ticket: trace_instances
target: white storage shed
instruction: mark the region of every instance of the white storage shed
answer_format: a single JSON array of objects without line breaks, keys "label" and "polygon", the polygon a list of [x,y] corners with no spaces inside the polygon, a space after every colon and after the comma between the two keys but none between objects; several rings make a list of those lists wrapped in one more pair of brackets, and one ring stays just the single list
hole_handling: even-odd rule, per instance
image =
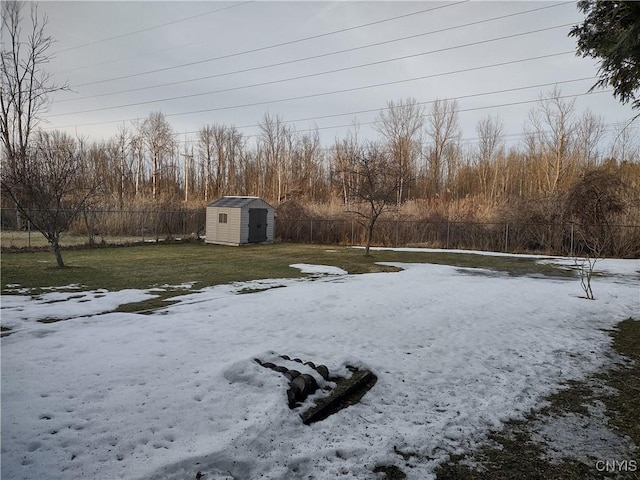
[{"label": "white storage shed", "polygon": [[209,204],[206,209],[206,225],[205,242],[209,243],[229,245],[239,245],[253,243],[274,243],[275,225],[274,208],[259,197],[235,196],[225,196]]}]

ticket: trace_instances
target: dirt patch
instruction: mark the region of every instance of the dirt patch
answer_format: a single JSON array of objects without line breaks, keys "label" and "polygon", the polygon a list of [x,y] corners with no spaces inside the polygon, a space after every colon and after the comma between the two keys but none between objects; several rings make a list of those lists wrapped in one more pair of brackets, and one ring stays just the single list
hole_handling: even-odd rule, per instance
[{"label": "dirt patch", "polygon": [[5,337],[10,335],[13,333],[12,328],[5,326],[0,326],[0,337]]},{"label": "dirt patch", "polygon": [[274,286],[256,287],[246,287],[239,290],[238,290],[237,294],[248,294],[264,292],[273,289],[286,287],[286,285],[272,285]]},{"label": "dirt patch", "polygon": [[71,318],[67,318],[65,319],[53,317],[45,317],[47,318],[43,318],[36,321],[39,323],[48,324],[52,323],[56,323],[61,321],[73,319]]}]

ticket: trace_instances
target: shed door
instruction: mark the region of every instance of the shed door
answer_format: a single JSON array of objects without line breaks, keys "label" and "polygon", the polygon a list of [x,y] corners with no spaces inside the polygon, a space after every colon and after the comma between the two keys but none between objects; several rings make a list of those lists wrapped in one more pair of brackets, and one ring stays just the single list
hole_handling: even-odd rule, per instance
[{"label": "shed door", "polygon": [[255,208],[253,209],[249,208],[249,231],[248,242],[251,243],[263,242],[267,240],[267,209],[259,209]]}]

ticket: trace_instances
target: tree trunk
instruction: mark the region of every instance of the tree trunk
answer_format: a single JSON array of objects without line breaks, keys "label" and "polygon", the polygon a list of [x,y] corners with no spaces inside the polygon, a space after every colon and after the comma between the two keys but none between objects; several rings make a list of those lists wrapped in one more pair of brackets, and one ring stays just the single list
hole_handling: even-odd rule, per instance
[{"label": "tree trunk", "polygon": [[152,198],[156,200],[157,191],[158,169],[158,163],[159,165],[158,157],[156,153],[154,153],[153,156],[152,182]]},{"label": "tree trunk", "polygon": [[368,227],[367,232],[367,236],[365,250],[365,256],[369,256],[370,254],[370,248],[372,240],[374,227],[375,225],[375,219],[371,217]]},{"label": "tree trunk", "polygon": [[95,244],[95,235],[90,221],[86,210],[83,210],[83,216],[85,223],[86,228],[87,230],[88,242],[89,246],[93,247]]},{"label": "tree trunk", "polygon": [[56,237],[50,241],[51,244],[55,255],[58,267],[62,268],[66,267],[65,266],[61,253],[61,249],[59,243],[59,238]]}]

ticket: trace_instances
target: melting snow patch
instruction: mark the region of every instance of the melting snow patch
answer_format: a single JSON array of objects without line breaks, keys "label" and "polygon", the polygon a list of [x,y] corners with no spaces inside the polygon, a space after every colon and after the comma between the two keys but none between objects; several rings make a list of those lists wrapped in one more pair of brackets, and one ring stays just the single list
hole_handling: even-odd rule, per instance
[{"label": "melting snow patch", "polygon": [[157,296],[141,290],[126,289],[114,292],[100,289],[86,292],[70,292],[54,291],[42,294],[34,298],[22,295],[2,295],[2,324],[18,330],[27,327],[35,322],[47,319],[54,319],[63,320],[99,314],[115,310],[119,305],[146,300]]},{"label": "melting snow patch", "polygon": [[[594,268],[594,272],[635,282],[640,282],[640,259],[598,259],[595,264]],[[576,262],[573,258],[556,258],[554,259],[542,259],[537,261],[540,263],[558,265],[568,269],[577,269]]]},{"label": "melting snow patch", "polygon": [[168,284],[161,285],[157,288],[166,289],[171,289],[175,290],[180,289],[192,289],[193,287],[197,282],[196,281],[192,281],[190,282],[185,282],[181,284],[172,285]]},{"label": "melting snow patch", "polygon": [[[402,272],[344,276],[338,281],[277,280],[287,286],[256,295],[237,295],[240,283],[191,291],[160,314],[96,313],[153,296],[143,291],[65,293],[69,296],[2,298],[2,318],[31,329],[30,335],[19,332],[2,338],[2,478],[64,480],[71,478],[192,479],[201,471],[204,480],[226,478],[323,479],[336,478],[371,480],[381,477],[373,471],[379,465],[406,465],[401,452],[412,452],[408,478],[431,479],[435,466],[454,453],[470,448],[506,420],[522,416],[567,380],[581,378],[601,367],[612,342],[605,330],[639,311],[638,284],[599,277],[600,300],[586,301],[575,297],[575,280],[471,276],[447,266],[404,264]],[[308,427],[285,400],[289,383],[283,375],[266,372],[253,358],[268,362],[272,351],[321,360],[333,374],[349,376],[348,366],[369,368],[379,381],[358,403]],[[63,314],[75,320],[42,325],[34,320]]]},{"label": "melting snow patch", "polygon": [[291,264],[290,267],[298,269],[303,273],[315,275],[347,275],[348,272],[340,268],[333,266],[324,265],[320,265],[306,264],[300,263],[298,264]]}]

